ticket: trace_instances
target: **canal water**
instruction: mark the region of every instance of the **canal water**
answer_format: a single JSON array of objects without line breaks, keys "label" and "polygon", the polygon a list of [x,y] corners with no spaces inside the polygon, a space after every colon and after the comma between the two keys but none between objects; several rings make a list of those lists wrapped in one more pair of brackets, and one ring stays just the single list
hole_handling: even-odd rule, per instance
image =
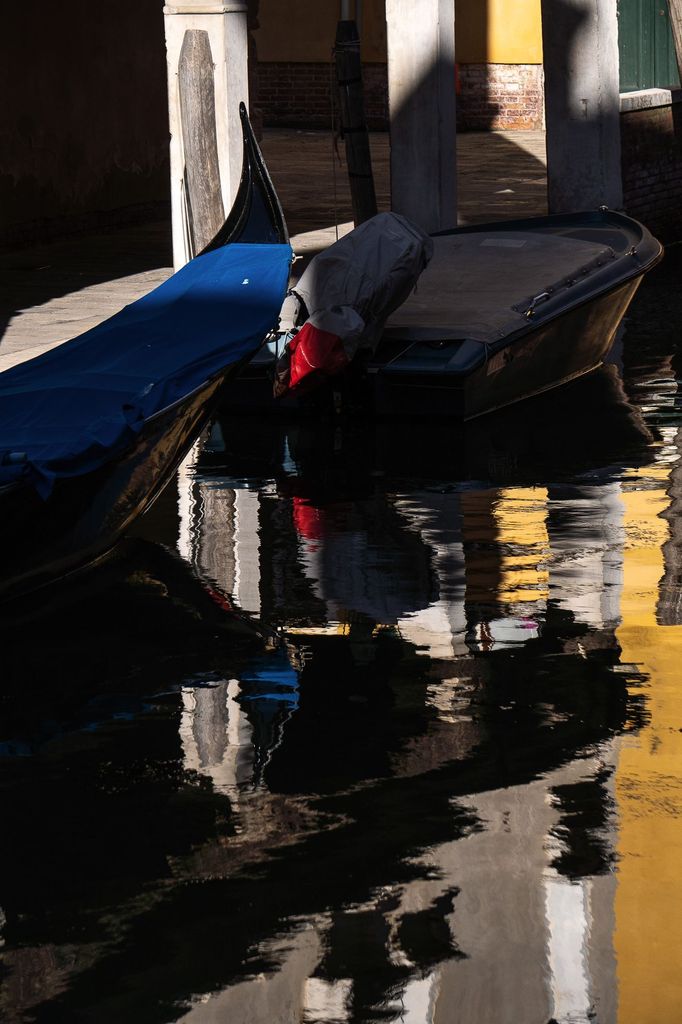
[{"label": "canal water", "polygon": [[443,424],[279,424],[221,414],[138,532],[116,559],[23,620],[4,623],[0,705],[0,1016],[4,1022],[248,1024],[330,1024],[398,1021],[413,1024],[666,1024],[682,1019],[679,925],[682,893],[682,413],[678,396],[681,255],[674,249],[640,291],[609,366],[568,388],[464,428]]}]

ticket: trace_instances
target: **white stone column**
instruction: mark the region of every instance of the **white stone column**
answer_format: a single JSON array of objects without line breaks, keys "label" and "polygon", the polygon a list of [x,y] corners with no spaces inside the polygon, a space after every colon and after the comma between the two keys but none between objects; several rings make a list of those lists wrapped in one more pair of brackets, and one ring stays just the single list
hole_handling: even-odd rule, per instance
[{"label": "white stone column", "polygon": [[170,0],[164,8],[168,74],[173,252],[175,269],[182,267],[188,258],[183,200],[183,180],[184,166],[178,85],[178,64],[185,31],[189,29],[205,30],[208,34],[215,67],[215,84],[216,128],[223,203],[226,213],[230,209],[239,184],[242,160],[242,136],[238,105],[243,101],[248,106],[248,63],[247,6],[246,2],[219,2],[215,0]]},{"label": "white stone column", "polygon": [[620,142],[618,20],[616,0],[541,0],[545,81],[545,99],[549,211],[555,213],[595,209],[602,205],[617,209],[622,206],[621,148]]},{"label": "white stone column", "polygon": [[406,216],[428,231],[457,226],[456,190],[456,131],[454,51],[455,11],[454,0],[386,0],[389,101],[391,144],[391,209]]}]

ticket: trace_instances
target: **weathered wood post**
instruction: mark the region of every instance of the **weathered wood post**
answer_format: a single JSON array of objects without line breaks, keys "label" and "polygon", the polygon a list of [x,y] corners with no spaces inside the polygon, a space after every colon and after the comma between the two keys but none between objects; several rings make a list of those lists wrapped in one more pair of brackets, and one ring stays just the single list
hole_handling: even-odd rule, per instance
[{"label": "weathered wood post", "polygon": [[356,22],[352,20],[343,20],[338,22],[335,44],[335,60],[340,112],[340,128],[344,139],[354,220],[356,226],[377,214],[377,207],[372,167],[368,132],[365,118],[360,48],[360,39]]},{"label": "weathered wood post", "polygon": [[392,209],[407,216],[428,231],[454,227],[457,221],[456,182],[456,141],[455,76],[455,0],[386,0],[391,156],[390,160]]},{"label": "weathered wood post", "polygon": [[[213,79],[215,114],[215,136],[223,209],[229,211],[239,183],[242,157],[242,136],[238,105],[242,101],[248,105],[248,60],[247,3],[240,0],[168,0],[164,8],[168,73],[173,247],[174,263],[176,270],[190,258],[187,212],[184,193],[186,168],[180,95],[180,58],[186,32],[205,32],[213,62]],[[195,229],[199,223],[194,215]]]},{"label": "weathered wood post", "polygon": [[216,133],[215,95],[212,54],[208,34],[205,30],[188,29],[185,33],[179,60],[178,83],[185,168],[185,200],[191,245],[189,255],[196,255],[212,240],[224,222],[224,214]]},{"label": "weathered wood post", "polygon": [[621,165],[618,32],[617,4],[613,0],[542,0],[542,24],[544,64],[548,194],[549,211],[553,213],[573,212],[597,208],[601,205],[620,209],[623,199]]}]

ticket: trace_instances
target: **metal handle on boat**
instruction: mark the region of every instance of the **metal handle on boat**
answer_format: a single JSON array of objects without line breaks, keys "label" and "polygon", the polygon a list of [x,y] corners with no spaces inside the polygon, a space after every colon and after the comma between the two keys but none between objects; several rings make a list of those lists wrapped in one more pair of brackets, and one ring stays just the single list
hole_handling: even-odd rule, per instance
[{"label": "metal handle on boat", "polygon": [[532,299],[530,304],[524,314],[527,318],[531,318],[534,314],[538,304],[550,298],[550,292],[546,291],[539,294]]}]

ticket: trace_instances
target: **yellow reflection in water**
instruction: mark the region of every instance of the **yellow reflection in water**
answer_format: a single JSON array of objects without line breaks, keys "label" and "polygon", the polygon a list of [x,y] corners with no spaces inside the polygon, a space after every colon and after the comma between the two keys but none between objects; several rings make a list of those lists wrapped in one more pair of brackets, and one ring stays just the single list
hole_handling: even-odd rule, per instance
[{"label": "yellow reflection in water", "polygon": [[547,489],[540,488],[517,488],[501,490],[494,512],[498,530],[498,539],[503,551],[501,562],[501,575],[498,599],[503,604],[531,601],[546,601],[548,594],[548,573],[546,563],[549,547],[546,522],[547,516]]},{"label": "yellow reflection in water", "polygon": [[495,600],[503,605],[547,600],[548,576],[546,565],[549,545],[546,525],[547,511],[547,490],[543,488],[519,488],[465,492],[461,499],[464,540],[475,546],[467,553],[467,599],[471,602]]},{"label": "yellow reflection in water", "polygon": [[623,662],[636,663],[648,677],[643,689],[632,692],[645,694],[650,721],[645,728],[622,741],[616,779],[616,793],[619,822],[619,862],[614,945],[618,964],[620,1024],[664,1024],[682,1019],[682,973],[680,963],[679,915],[682,897],[682,626],[659,626],[655,618],[659,583],[664,571],[662,547],[668,536],[668,523],[659,515],[670,506],[668,494],[670,467],[654,466],[640,473],[624,489],[626,543],[622,603],[622,624],[617,631]]}]

